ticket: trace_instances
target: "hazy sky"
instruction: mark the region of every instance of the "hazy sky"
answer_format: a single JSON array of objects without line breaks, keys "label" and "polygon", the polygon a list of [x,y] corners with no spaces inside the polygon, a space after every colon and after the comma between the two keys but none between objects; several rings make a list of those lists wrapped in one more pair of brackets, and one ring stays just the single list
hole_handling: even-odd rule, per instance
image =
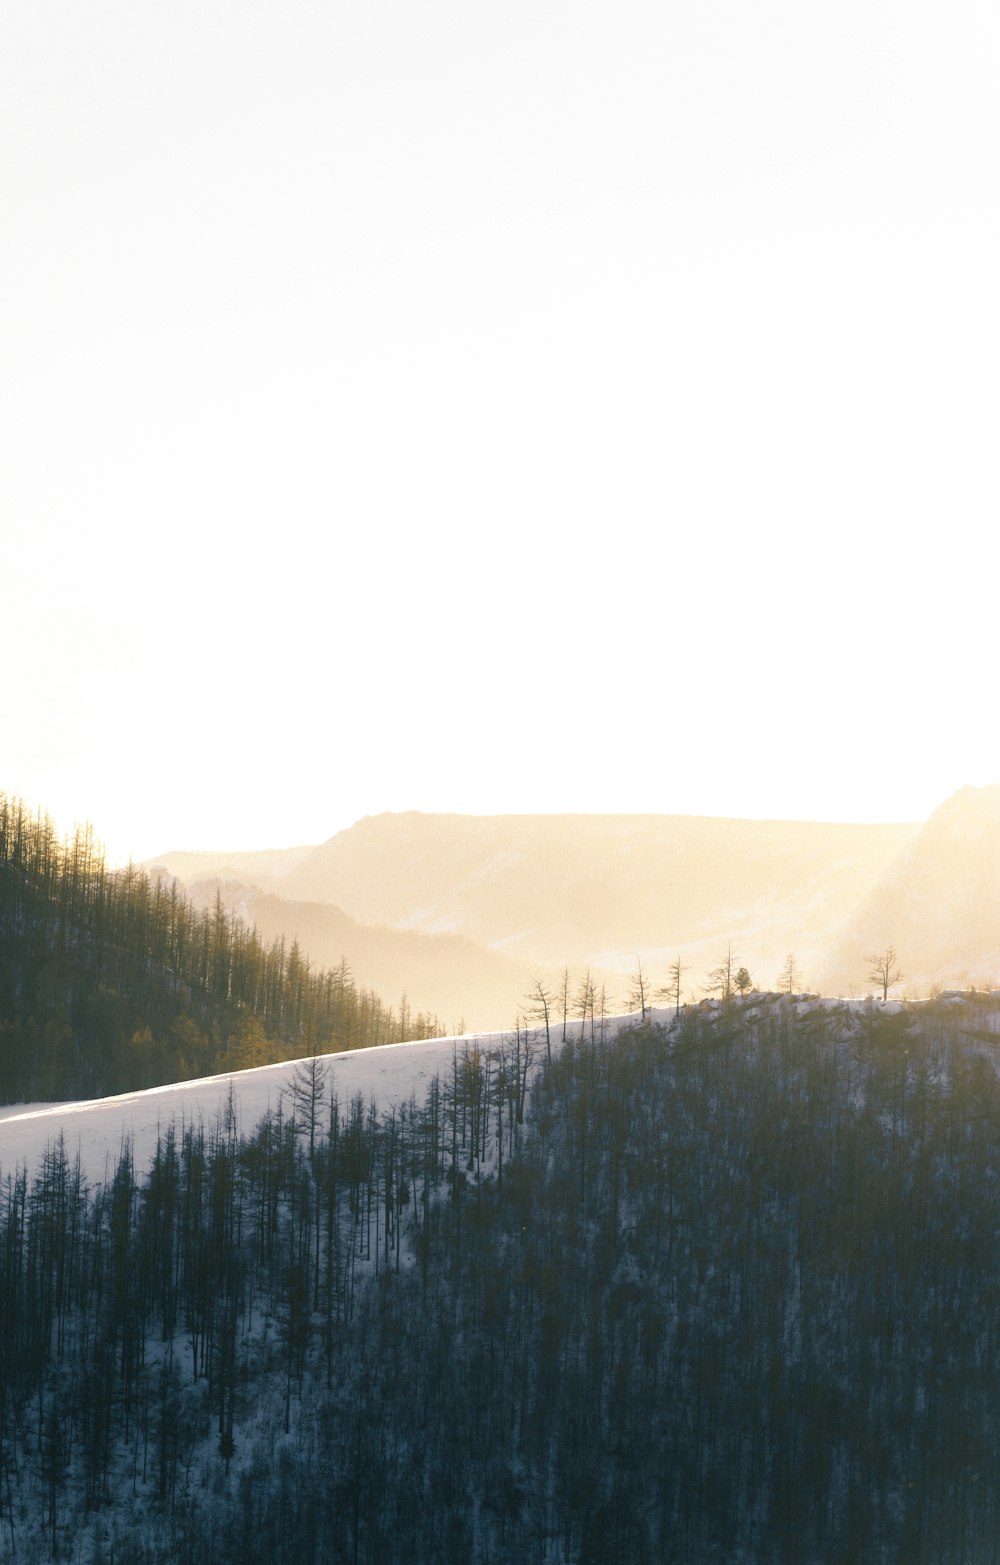
[{"label": "hazy sky", "polygon": [[0,788],[48,808],[61,827],[88,818],[115,858],[185,847],[312,842],[379,810],[633,810],[838,819],[919,819],[962,783],[1000,781],[996,712],[1000,314],[1000,40],[995,1],[847,0],[465,0],[10,2],[0,32]]}]

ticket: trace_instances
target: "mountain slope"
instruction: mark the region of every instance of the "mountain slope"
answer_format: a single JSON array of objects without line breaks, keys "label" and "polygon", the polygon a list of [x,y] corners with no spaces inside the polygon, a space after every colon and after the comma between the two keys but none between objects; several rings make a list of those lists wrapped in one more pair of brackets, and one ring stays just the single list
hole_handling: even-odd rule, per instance
[{"label": "mountain slope", "polygon": [[369,817],[306,855],[282,882],[282,896],[335,903],[360,920],[432,932],[448,931],[549,968],[589,966],[619,975],[632,969],[637,952],[666,962],[680,952],[693,967],[718,960],[719,945],[731,939],[765,984],[774,978],[787,950],[794,947],[805,964],[817,958],[834,930],[878,880],[918,828],[912,825],[838,825],[665,816],[473,816],[406,814]]},{"label": "mountain slope", "polygon": [[842,987],[852,973],[856,984],[864,955],[894,944],[904,973],[904,984],[920,994],[937,984],[989,984],[1000,978],[1000,786],[962,788],[936,810],[899,853],[849,921],[820,977],[824,984]]},{"label": "mountain slope", "polygon": [[356,981],[399,1004],[404,995],[410,1012],[436,1015],[461,1032],[512,1022],[537,973],[531,966],[452,934],[427,934],[420,931],[364,924],[333,905],[289,900],[251,886],[213,880],[191,884],[187,892],[196,905],[211,910],[218,892],[227,908],[253,928],[264,942],[297,940],[312,964],[335,970],[344,958]]},{"label": "mountain slope", "polygon": [[[923,824],[845,825],[660,816],[465,816],[410,813],[371,816],[309,851],[297,850],[275,878],[263,858],[259,866],[273,896],[297,904],[294,913],[275,902],[260,906],[269,932],[306,927],[305,905],[334,905],[361,924],[456,937],[521,963],[522,978],[500,1012],[462,999],[459,1007],[435,996],[434,1008],[449,1020],[459,1013],[496,1024],[507,1021],[525,993],[524,973],[550,976],[569,966],[575,981],[586,967],[619,1003],[640,956],[655,985],[665,984],[670,962],[682,958],[685,992],[698,992],[729,943],[758,984],[776,983],[787,953],[794,953],[801,983],[830,992],[865,992],[868,954],[894,944],[912,991],[1000,978],[1000,787],[961,789]],[[331,947],[316,944],[326,961]]]},{"label": "mountain slope", "polygon": [[[306,1561],[523,1562],[932,1560],[951,1565],[992,1557],[1000,1523],[995,1444],[1000,1365],[990,1347],[998,1296],[998,996],[911,1006],[811,1002],[756,994],[743,1003],[692,1006],[668,1027],[593,1028],[524,1062],[524,1037],[431,1041],[251,1073],[220,1079],[0,1124],[0,1364],[3,1482],[0,1553],[27,1562],[111,1559],[125,1565],[296,1565]],[[19,1125],[48,1149],[25,1176],[1,1156]]]},{"label": "mountain slope", "polygon": [[[305,1050],[388,1042],[400,1036],[400,1020],[371,992],[358,989],[350,972],[307,968],[299,953],[277,941],[269,945],[218,905],[197,909],[173,883],[151,878],[140,870],[108,871],[87,830],[61,845],[45,815],[31,815],[21,802],[0,794],[0,1096],[14,1100],[89,1096],[205,1074],[209,1070],[297,1056]],[[442,1029],[425,1017],[424,1034]]]},{"label": "mountain slope", "polygon": [[[80,1159],[82,1173],[90,1184],[107,1184],[113,1176],[123,1147],[130,1147],[135,1172],[142,1174],[150,1167],[158,1143],[169,1125],[203,1128],[207,1135],[234,1114],[242,1133],[250,1134],[265,1115],[292,1112],[297,1071],[306,1061],[282,1061],[275,1064],[219,1074],[91,1100],[28,1108],[16,1105],[0,1108],[0,1174],[10,1174],[21,1165],[34,1174],[46,1150],[62,1137],[68,1160]],[[405,1102],[415,1093],[421,1100],[431,1077],[448,1073],[458,1039],[432,1039],[319,1056],[327,1085],[345,1107],[360,1092],[366,1105],[374,1101],[379,1112],[394,1103]],[[488,1034],[474,1040],[483,1049],[496,1041]]]}]

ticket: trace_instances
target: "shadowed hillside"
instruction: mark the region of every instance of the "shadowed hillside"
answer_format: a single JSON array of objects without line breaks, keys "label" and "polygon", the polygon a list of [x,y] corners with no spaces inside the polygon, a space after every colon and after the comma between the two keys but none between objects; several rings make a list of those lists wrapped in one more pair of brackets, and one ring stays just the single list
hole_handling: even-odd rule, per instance
[{"label": "shadowed hillside", "polygon": [[0,1557],[25,1565],[114,1560],[117,1565],[618,1565],[987,1564],[1000,1537],[1000,1477],[995,1463],[1000,1364],[995,1348],[1000,1178],[997,996],[917,1005],[811,1002],[755,993],[744,1002],[692,1006],[667,1024],[574,1026],[567,1037],[508,1033],[307,1060],[169,1091],[0,1122]]},{"label": "shadowed hillside", "polygon": [[457,935],[437,935],[360,923],[336,907],[312,902],[294,902],[252,887],[214,879],[193,884],[188,893],[195,905],[211,910],[219,893],[227,907],[256,930],[261,940],[295,939],[314,965],[335,969],[345,959],[356,979],[399,1004],[404,995],[411,1014],[431,1013],[442,1018],[457,1032],[509,1023],[537,975],[530,965],[487,949]]},{"label": "shadowed hillside", "polygon": [[109,872],[87,828],[60,844],[48,817],[0,794],[0,1101],[24,1101],[105,1095],[312,1052],[361,1047],[393,1041],[404,1031],[429,1036],[442,1030],[433,1017],[398,1016],[343,967],[325,971],[304,959],[298,946],[279,937],[267,944],[252,927],[228,914],[219,899],[199,909],[166,877],[151,877],[131,864],[125,871]]}]

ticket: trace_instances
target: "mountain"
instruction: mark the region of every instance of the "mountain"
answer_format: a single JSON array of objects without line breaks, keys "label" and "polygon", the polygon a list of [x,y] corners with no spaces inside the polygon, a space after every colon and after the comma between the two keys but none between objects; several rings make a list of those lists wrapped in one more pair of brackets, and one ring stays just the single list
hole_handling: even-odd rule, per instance
[{"label": "mountain", "polygon": [[[589,968],[620,1001],[638,956],[653,972],[654,982],[666,982],[666,965],[680,956],[686,970],[685,989],[698,987],[729,941],[763,986],[775,981],[788,951],[794,949],[802,978],[808,982],[845,921],[885,873],[918,828],[912,824],[850,825],[669,816],[466,816],[409,812],[368,817],[276,871],[261,855],[256,883],[272,895],[299,905],[293,914],[270,904],[268,929],[301,934],[302,904],[333,905],[363,924],[458,937],[546,975]],[[488,1015],[493,1025],[507,1023],[525,992],[520,980],[501,1010]],[[166,854],[157,861],[179,876],[184,866],[181,855]],[[467,1015],[483,1016],[485,1007],[463,1003]],[[360,976],[370,981],[349,948],[344,949]],[[448,1018],[457,1008],[436,1002],[435,1009]],[[221,865],[222,855],[203,859]]]},{"label": "mountain", "polygon": [[[670,816],[470,816],[410,814],[371,817],[332,838],[300,862],[286,879],[282,894],[336,902],[358,918],[429,931],[447,930],[548,967],[589,966],[621,974],[632,970],[638,952],[663,961],[682,953],[692,963],[717,959],[719,945],[731,939],[750,966],[780,963],[791,944],[805,955],[820,947],[828,929],[878,878],[913,833],[912,825],[836,825]],[[777,974],[778,966],[760,975],[765,985]]]},{"label": "mountain", "polygon": [[189,884],[186,892],[195,905],[210,911],[219,894],[228,909],[252,928],[265,943],[297,940],[312,964],[335,970],[343,959],[365,986],[399,1006],[404,996],[410,1014],[434,1015],[461,1032],[511,1022],[537,976],[532,966],[454,934],[427,934],[417,930],[362,923],[332,904],[289,900],[241,882],[212,879]]},{"label": "mountain", "polygon": [[[267,896],[253,901],[269,934],[297,935],[306,950],[328,963],[340,938],[358,976],[378,987],[382,966],[364,971],[365,928],[461,940],[452,974],[443,947],[433,955],[434,981],[425,1003],[449,1021],[462,1014],[477,1026],[509,1023],[535,976],[553,981],[568,965],[575,984],[588,968],[614,1004],[623,1001],[638,958],[656,986],[666,983],[670,964],[682,959],[684,992],[697,994],[729,945],[760,986],[775,984],[788,952],[794,953],[800,984],[827,992],[864,993],[870,985],[867,956],[894,944],[909,992],[1000,979],[1000,786],[962,788],[924,823],[858,825],[661,816],[470,816],[410,813],[370,816],[309,850],[242,856],[242,867]],[[164,856],[172,872],[233,861],[233,855]],[[324,930],[320,907],[356,922]],[[517,964],[517,973],[483,965],[483,953]],[[413,1002],[423,991],[407,957],[407,987]]]},{"label": "mountain", "polygon": [[894,945],[904,974],[903,987],[925,994],[935,985],[989,985],[1000,980],[1000,786],[964,787],[942,804],[911,837],[850,918],[820,975],[820,984],[845,990],[857,981],[866,955]]},{"label": "mountain", "polygon": [[172,851],[147,862],[147,867],[165,869],[185,885],[211,879],[219,879],[269,888],[277,885],[316,849],[313,845],[297,847],[244,851]]}]

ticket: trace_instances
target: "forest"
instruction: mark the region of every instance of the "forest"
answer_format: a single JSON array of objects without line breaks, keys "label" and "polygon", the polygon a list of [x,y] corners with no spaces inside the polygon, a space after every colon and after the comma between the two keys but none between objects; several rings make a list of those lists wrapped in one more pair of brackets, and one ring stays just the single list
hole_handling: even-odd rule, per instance
[{"label": "forest", "polygon": [[308,1055],[439,1035],[444,1030],[434,1016],[411,1015],[404,999],[398,1012],[356,982],[345,959],[333,970],[312,969],[295,941],[265,943],[217,900],[214,911],[198,911],[171,879],[153,878],[135,866],[109,871],[88,827],[77,831],[69,841],[59,841],[49,818],[0,793],[0,1101],[54,1101],[95,1097]]},{"label": "forest", "polygon": [[442,1047],[448,1061],[422,1097],[379,1111],[373,1101],[338,1102],[322,1058],[300,1063],[288,1102],[246,1134],[227,1110],[212,1127],[165,1126],[151,1167],[135,1168],[127,1144],[112,1179],[92,1189],[58,1143],[37,1168],[0,1171],[0,1547],[15,1561],[349,1562],[353,1565],[604,1565],[608,1562],[996,1562],[1000,1549],[998,1312],[1000,1293],[1000,1097],[995,1054],[1000,1013],[992,996],[890,1009],[753,995],[684,1008],[670,1025],[585,1023]]}]

